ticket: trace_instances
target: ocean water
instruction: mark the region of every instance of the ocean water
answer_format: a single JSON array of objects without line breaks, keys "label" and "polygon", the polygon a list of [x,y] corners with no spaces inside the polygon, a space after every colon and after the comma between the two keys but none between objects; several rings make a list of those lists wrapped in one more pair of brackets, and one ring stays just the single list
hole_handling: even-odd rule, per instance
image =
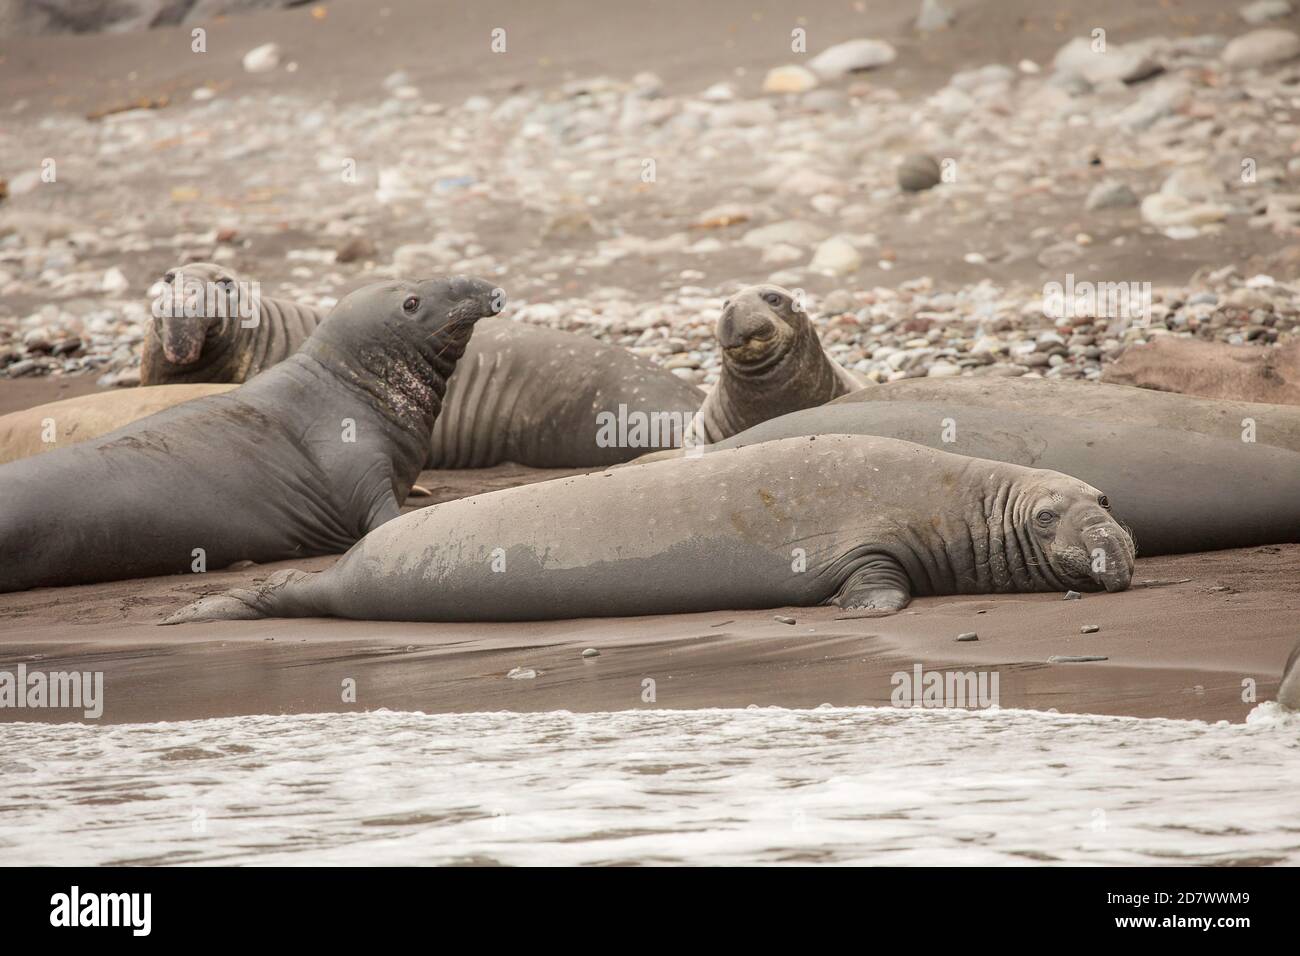
[{"label": "ocean water", "polygon": [[1300,718],[1269,703],[1238,725],[1030,712],[847,708],[432,715],[383,711],[356,715],[261,716],[140,725],[0,724],[0,864],[781,864],[1220,864],[1300,862]]}]

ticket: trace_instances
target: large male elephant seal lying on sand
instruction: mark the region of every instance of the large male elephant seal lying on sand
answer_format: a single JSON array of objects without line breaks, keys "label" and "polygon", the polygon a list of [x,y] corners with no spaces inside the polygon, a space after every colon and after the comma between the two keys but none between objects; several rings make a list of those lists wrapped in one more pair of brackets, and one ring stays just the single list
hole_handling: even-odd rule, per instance
[{"label": "large male elephant seal lying on sand", "polygon": [[318,616],[421,621],[527,620],[829,604],[896,612],[916,595],[1006,592],[1123,589],[1131,583],[1133,542],[1107,511],[1100,490],[1056,473],[967,458],[887,439],[839,435],[779,441],[691,460],[669,461],[529,485],[450,502],[409,514],[370,534],[330,569],[318,574],[279,571],[263,588],[203,599],[169,618],[167,623],[216,618]]},{"label": "large male elephant seal lying on sand", "polygon": [[885,436],[979,458],[1056,471],[1076,477],[1106,491],[1117,517],[1131,532],[1142,555],[1191,552],[1300,541],[1300,453],[1256,443],[1222,440],[1180,430],[1036,414],[1008,409],[955,408],[954,403],[883,401],[827,405],[777,418],[703,450],[705,461],[715,452],[804,435],[849,434]]},{"label": "large male elephant seal lying on sand", "polygon": [[867,384],[826,354],[815,329],[793,293],[778,286],[765,284],[746,288],[725,302],[715,332],[721,350],[722,366],[719,380],[704,402],[690,429],[688,441],[693,444],[711,444],[766,420],[798,410],[823,404]]},{"label": "large male elephant seal lying on sand", "polygon": [[1240,443],[1247,436],[1259,443],[1300,452],[1300,406],[1208,399],[1129,386],[1040,379],[964,377],[940,379],[917,378],[864,388],[835,400],[834,404],[886,401],[930,402],[944,404],[952,417],[971,407],[1003,409],[1197,433]]},{"label": "large male elephant seal lying on sand", "polygon": [[1219,399],[1280,404],[1300,404],[1300,342],[1274,346],[1237,346],[1169,336],[1160,336],[1143,345],[1129,348],[1102,372],[1102,381]]},{"label": "large male elephant seal lying on sand", "polygon": [[234,391],[186,402],[94,440],[0,466],[0,592],[189,571],[201,555],[204,567],[221,568],[244,558],[260,562],[343,551],[364,534],[394,517],[427,457],[428,434],[439,409],[446,382],[478,319],[493,312],[498,294],[488,282],[460,277],[416,282],[394,281],[366,287],[346,297],[294,356]]},{"label": "large male elephant seal lying on sand", "polygon": [[[509,461],[535,467],[603,466],[626,461],[655,448],[679,446],[704,397],[700,390],[673,374],[626,350],[585,336],[502,319],[481,321],[466,352],[449,381],[444,406],[432,432],[428,468],[478,468]],[[155,331],[147,340],[141,367],[144,385],[167,381],[242,382],[291,354],[324,316],[312,307],[263,297],[258,326],[245,329],[239,319],[170,317],[155,321]],[[165,279],[171,284],[177,275],[242,291],[248,284],[231,270],[212,263],[197,263],[170,270]],[[177,365],[162,354],[170,329],[171,341],[181,343],[192,357],[188,366]],[[240,301],[233,292],[223,311],[234,315]]]}]

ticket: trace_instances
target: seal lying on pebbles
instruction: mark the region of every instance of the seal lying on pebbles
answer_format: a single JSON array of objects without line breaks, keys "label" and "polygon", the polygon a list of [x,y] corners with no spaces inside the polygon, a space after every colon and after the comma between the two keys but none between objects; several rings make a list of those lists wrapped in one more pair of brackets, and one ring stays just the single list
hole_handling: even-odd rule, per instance
[{"label": "seal lying on pebbles", "polygon": [[867,384],[827,355],[808,316],[789,290],[766,284],[746,288],[725,302],[715,330],[723,359],[719,380],[700,408],[690,430],[688,441],[695,444],[711,444],[766,420],[798,410],[821,405]]},{"label": "seal lying on pebbles", "polygon": [[1121,385],[1039,379],[965,377],[940,379],[908,379],[865,388],[835,400],[834,404],[885,401],[934,402],[948,405],[948,415],[955,416],[969,407],[1004,409],[1049,415],[1064,414],[1089,420],[1188,431],[1239,443],[1247,436],[1259,443],[1300,452],[1300,406],[1210,399]]},{"label": "seal lying on pebbles", "polygon": [[888,439],[834,435],[772,442],[693,460],[670,461],[518,487],[414,511],[368,535],[335,565],[322,573],[276,572],[262,588],[206,598],[172,615],[165,623],[272,616],[317,616],[420,621],[530,620],[832,604],[896,612],[917,595],[1006,592],[1125,589],[1133,571],[1133,542],[1109,514],[1101,491],[1060,474],[958,456]]},{"label": "seal lying on pebbles", "polygon": [[[449,382],[444,405],[431,435],[428,468],[480,468],[509,461],[533,467],[603,466],[627,461],[654,448],[680,446],[704,395],[690,383],[625,349],[584,336],[503,319],[482,321]],[[240,319],[157,319],[142,359],[142,381],[240,382],[289,355],[325,316],[313,307],[262,298],[262,317],[257,329],[242,329]],[[178,271],[190,282],[242,283],[234,273],[214,264],[198,263],[168,273],[167,282],[173,282]],[[175,351],[200,349],[188,366],[175,364]],[[182,339],[182,333],[198,329],[206,322],[205,336]],[[223,306],[228,315],[237,315],[238,299]],[[166,355],[165,341],[177,342]]]},{"label": "seal lying on pebbles", "polygon": [[163,277],[165,287],[153,305],[154,318],[142,346],[140,374],[141,385],[184,383],[242,383],[294,354],[325,317],[323,311],[289,301],[260,296],[252,284],[229,268],[215,263],[193,263],[171,269]]},{"label": "seal lying on pebbles", "polygon": [[235,390],[186,402],[91,441],[0,466],[0,592],[223,567],[244,559],[260,562],[343,551],[366,533],[394,517],[427,456],[427,438],[451,372],[479,318],[493,313],[499,293],[486,281],[457,277],[416,282],[395,281],[369,286],[347,296],[293,357]]},{"label": "seal lying on pebbles", "polygon": [[1115,516],[1131,531],[1142,555],[1194,552],[1300,541],[1300,453],[1259,444],[1223,440],[1178,430],[1032,414],[1008,409],[958,408],[952,403],[885,401],[827,405],[771,420],[713,446],[720,451],[802,435],[855,434],[885,436],[979,458],[1052,469],[1104,489],[1113,502]]},{"label": "seal lying on pebbles", "polygon": [[237,386],[221,384],[177,384],[108,391],[60,400],[0,416],[0,464],[96,438],[132,422],[192,399],[229,391]]},{"label": "seal lying on pebbles", "polygon": [[1116,362],[1107,366],[1102,375],[1103,382],[1195,395],[1211,398],[1275,404],[1300,404],[1300,341],[1278,346],[1240,346],[1189,339],[1160,336],[1143,345],[1127,349]]}]

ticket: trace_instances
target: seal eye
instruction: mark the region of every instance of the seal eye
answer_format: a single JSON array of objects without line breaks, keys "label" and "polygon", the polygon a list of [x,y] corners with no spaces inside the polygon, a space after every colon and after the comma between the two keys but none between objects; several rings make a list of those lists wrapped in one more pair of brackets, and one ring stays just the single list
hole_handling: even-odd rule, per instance
[{"label": "seal eye", "polygon": [[1036,516],[1037,521],[1042,524],[1049,524],[1054,520],[1055,515],[1052,511],[1044,509],[1038,512]]},{"label": "seal eye", "polygon": [[174,271],[168,271],[163,278],[164,282],[170,284],[175,281],[176,275]]},{"label": "seal eye", "polygon": [[768,304],[774,307],[779,307],[782,303],[782,298],[778,293],[772,292],[766,292],[762,294],[763,300]]},{"label": "seal eye", "polygon": [[1110,505],[1107,496],[1103,494],[1098,497],[1098,503],[1103,509],[1110,510]]},{"label": "seal eye", "polygon": [[404,301],[402,307],[407,314],[412,314],[418,309],[420,302],[419,298],[413,295],[407,297]]}]

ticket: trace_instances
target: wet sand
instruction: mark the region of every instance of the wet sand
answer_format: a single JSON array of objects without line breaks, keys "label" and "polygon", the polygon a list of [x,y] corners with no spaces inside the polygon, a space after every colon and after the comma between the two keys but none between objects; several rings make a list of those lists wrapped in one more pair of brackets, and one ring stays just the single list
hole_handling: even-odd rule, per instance
[{"label": "wet sand", "polygon": [[[998,672],[1001,706],[1074,712],[1241,721],[1255,704],[1243,698],[1243,681],[1253,681],[1259,701],[1273,698],[1300,619],[1300,544],[1139,559],[1133,590],[1066,601],[1058,594],[924,598],[898,616],[872,618],[827,607],[514,624],[432,624],[307,619],[158,626],[160,619],[197,596],[256,583],[283,566],[322,570],[336,559],[326,557],[223,571],[0,595],[0,669],[103,670],[106,701],[103,722],[135,722],[239,715],[404,709],[439,712],[625,709],[889,704],[895,673],[924,669]],[[492,469],[424,472],[420,481],[434,497],[408,500],[408,508],[566,474],[507,465]],[[0,719],[80,720],[79,712],[2,709]],[[1103,662],[1047,663],[1049,656],[1106,656]],[[355,680],[356,702],[343,702],[344,681]],[[507,678],[515,667],[536,670],[535,679]],[[978,632],[979,642],[955,642],[958,633]],[[1094,624],[1101,630],[1085,636],[1079,628]],[[588,646],[601,652],[596,658],[581,657]]]}]

